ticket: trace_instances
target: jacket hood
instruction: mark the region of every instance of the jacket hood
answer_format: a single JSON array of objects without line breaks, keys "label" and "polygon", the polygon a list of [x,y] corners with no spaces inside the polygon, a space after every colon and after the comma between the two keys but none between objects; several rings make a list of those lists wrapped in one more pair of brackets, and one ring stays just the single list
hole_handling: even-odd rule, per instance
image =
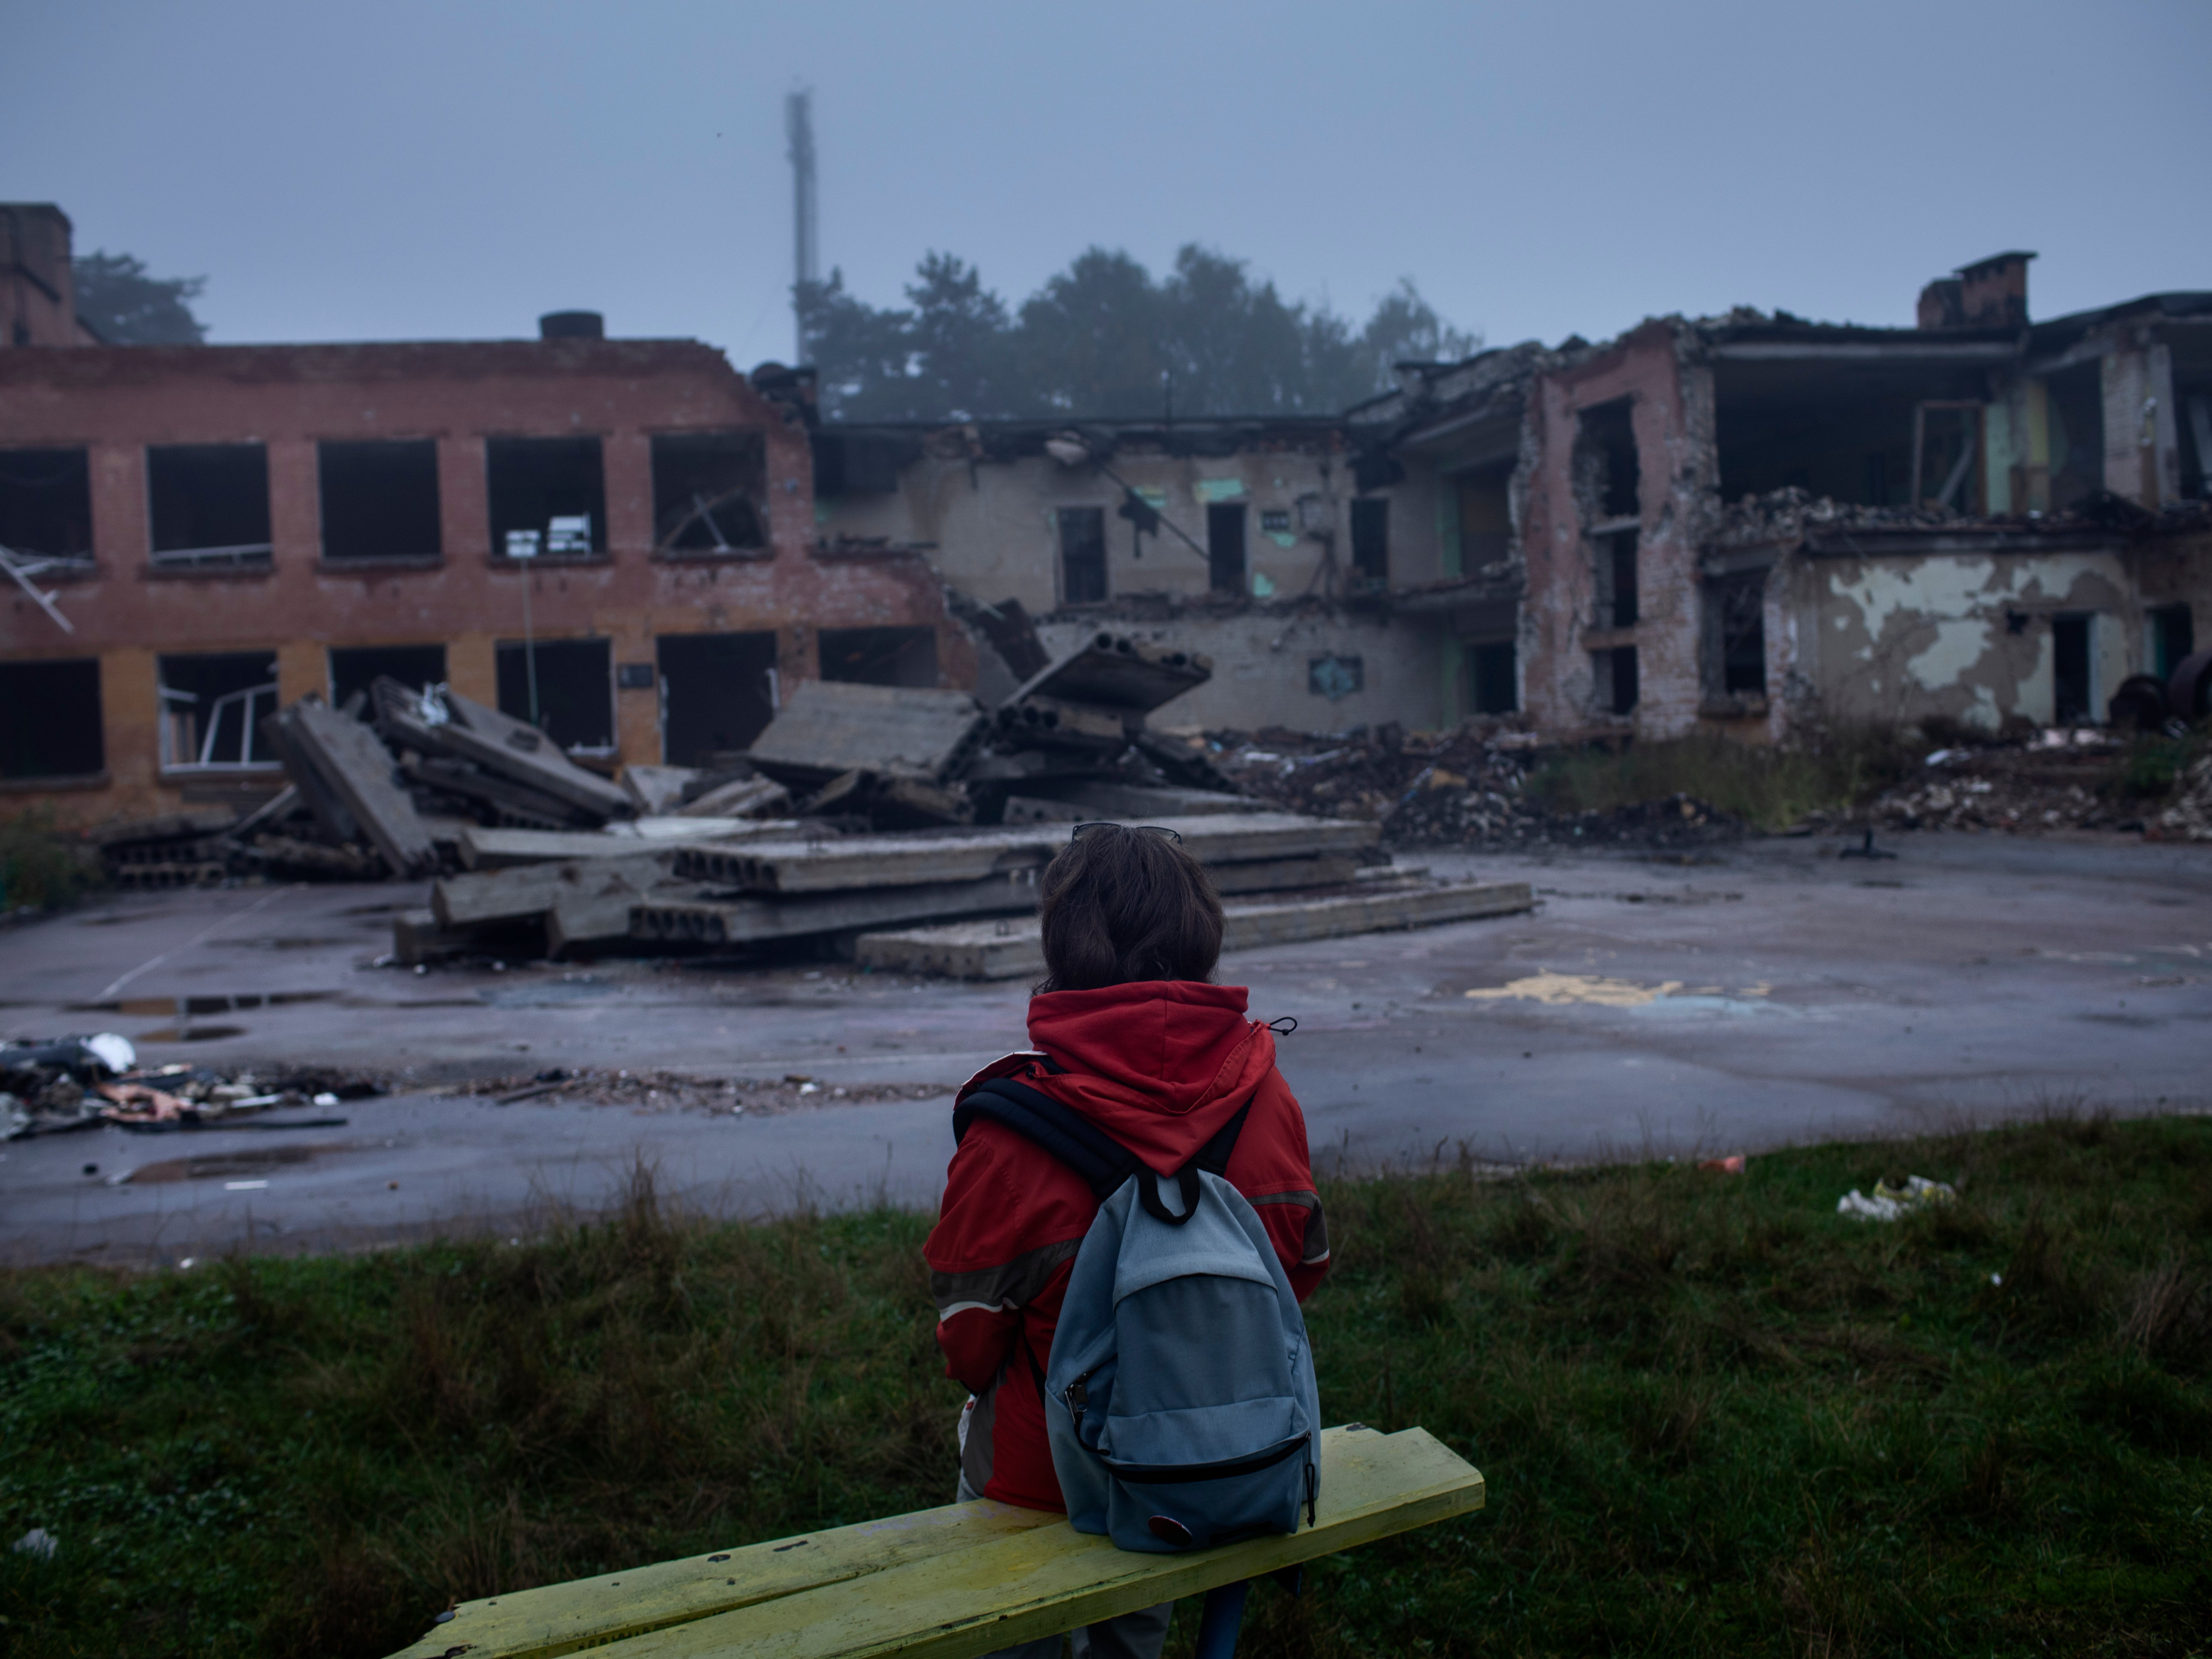
[{"label": "jacket hood", "polygon": [[1066,1070],[1044,1082],[1054,1097],[1076,1108],[1162,1175],[1186,1164],[1250,1097],[1275,1066],[1273,1032],[1247,1018],[1247,988],[1182,980],[1133,982],[1097,990],[1053,992],[1031,999],[1028,1024],[1032,1044]]}]

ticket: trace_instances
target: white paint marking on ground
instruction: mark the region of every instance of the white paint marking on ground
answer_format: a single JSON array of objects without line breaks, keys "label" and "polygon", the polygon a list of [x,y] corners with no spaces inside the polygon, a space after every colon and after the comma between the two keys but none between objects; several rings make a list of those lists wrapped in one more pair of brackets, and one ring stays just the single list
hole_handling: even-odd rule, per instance
[{"label": "white paint marking on ground", "polygon": [[125,987],[139,976],[177,955],[188,951],[204,942],[232,921],[242,920],[256,913],[285,895],[291,889],[279,889],[265,896],[252,905],[220,918],[185,943],[158,955],[123,975],[98,994],[94,1001],[104,1001],[117,996]]}]

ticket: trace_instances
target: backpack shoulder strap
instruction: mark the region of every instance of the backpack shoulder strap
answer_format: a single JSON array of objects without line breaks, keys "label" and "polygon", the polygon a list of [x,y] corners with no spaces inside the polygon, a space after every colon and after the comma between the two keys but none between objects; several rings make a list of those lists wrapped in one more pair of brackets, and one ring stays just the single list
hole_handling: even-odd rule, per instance
[{"label": "backpack shoulder strap", "polygon": [[1078,1112],[1012,1078],[992,1079],[969,1091],[954,1108],[955,1141],[962,1139],[976,1117],[987,1117],[1031,1141],[1073,1170],[1100,1200],[1113,1193],[1139,1166],[1137,1158]]},{"label": "backpack shoulder strap", "polygon": [[1192,1162],[1197,1169],[1225,1178],[1226,1165],[1252,1107],[1249,1099],[1200,1150]]}]

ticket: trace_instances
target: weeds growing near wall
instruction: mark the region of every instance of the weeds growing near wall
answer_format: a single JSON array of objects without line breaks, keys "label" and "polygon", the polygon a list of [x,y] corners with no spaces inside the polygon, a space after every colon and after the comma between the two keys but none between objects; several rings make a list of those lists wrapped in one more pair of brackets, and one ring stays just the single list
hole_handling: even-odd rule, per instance
[{"label": "weeds growing near wall", "polygon": [[1867,726],[1812,734],[1780,747],[1755,745],[1711,732],[1672,740],[1636,741],[1614,749],[1588,748],[1561,755],[1540,769],[1530,781],[1530,793],[1553,812],[1610,810],[1686,793],[1767,831],[1784,829],[1816,811],[1844,813],[1906,776],[1925,749],[1904,732]]},{"label": "weeds growing near wall", "polygon": [[49,811],[38,808],[0,820],[0,915],[26,908],[35,910],[62,907],[106,884],[101,866],[76,836],[59,828]]},{"label": "weeds growing near wall", "polygon": [[[1267,1655],[1684,1653],[2191,1653],[2212,1641],[2212,1120],[2060,1117],[1986,1133],[1771,1155],[1736,1178],[1655,1164],[1479,1181],[1464,1170],[1329,1187],[1336,1272],[1308,1307],[1328,1420],[1426,1426],[1485,1468],[1487,1511],[1322,1563],[1298,1602],[1267,1586],[1255,1595],[1243,1650]],[[24,1659],[69,1654],[384,1654],[416,1638],[450,1596],[468,1597],[945,1502],[959,1390],[939,1374],[916,1216],[890,1212],[736,1227],[672,1218],[641,1182],[619,1214],[527,1242],[431,1246],[365,1258],[243,1261],[134,1279],[74,1268],[0,1277],[0,1533],[41,1526],[61,1540],[53,1560],[0,1553],[0,1643]],[[1959,1204],[1887,1227],[1838,1218],[1838,1194],[1910,1172],[1959,1182]]]}]

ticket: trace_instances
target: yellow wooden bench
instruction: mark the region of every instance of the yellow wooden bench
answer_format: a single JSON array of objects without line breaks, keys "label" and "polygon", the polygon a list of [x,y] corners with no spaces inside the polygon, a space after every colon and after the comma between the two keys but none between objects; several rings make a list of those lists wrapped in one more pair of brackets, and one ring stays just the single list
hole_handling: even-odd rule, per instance
[{"label": "yellow wooden bench", "polygon": [[395,1659],[542,1659],[593,1649],[613,1659],[707,1659],[707,1656],[774,1656],[775,1659],[860,1659],[874,1655],[964,1659],[1176,1599],[1210,1591],[1205,1626],[1217,1651],[1228,1652],[1247,1582],[1322,1556],[1481,1508],[1486,1496],[1482,1474],[1420,1428],[1389,1435],[1356,1425],[1324,1431],[1316,1521],[1295,1534],[1265,1536],[1185,1555],[1121,1552],[1105,1537],[1077,1533],[1060,1516],[981,1499],[459,1604]]}]

